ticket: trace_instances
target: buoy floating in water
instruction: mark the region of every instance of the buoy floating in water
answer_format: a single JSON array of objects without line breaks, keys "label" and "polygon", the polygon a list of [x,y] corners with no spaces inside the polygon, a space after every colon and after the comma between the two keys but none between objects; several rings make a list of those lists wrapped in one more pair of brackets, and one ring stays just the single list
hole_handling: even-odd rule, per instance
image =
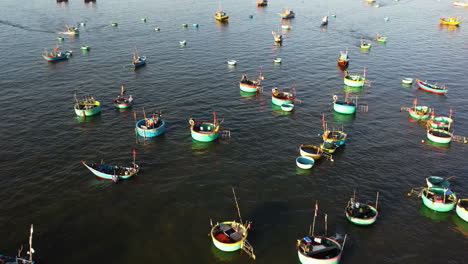
[{"label": "buoy floating in water", "polygon": [[387,17],[384,18],[385,21],[389,21],[389,18]]},{"label": "buoy floating in water", "polygon": [[89,51],[90,49],[90,47],[85,45],[81,47],[81,50],[85,51]]},{"label": "buoy floating in water", "polygon": [[182,24],[182,27],[186,28],[188,25],[186,24]]},{"label": "buoy floating in water", "polygon": [[198,28],[200,26],[197,24],[193,24],[193,27]]},{"label": "buoy floating in water", "polygon": [[58,41],[62,42],[63,40],[64,42],[64,38],[62,37],[58,37]]},{"label": "buoy floating in water", "polygon": [[160,29],[161,28],[157,27],[153,30],[158,31],[160,31]]},{"label": "buoy floating in water", "polygon": [[275,64],[280,64],[282,61],[282,59],[280,58],[276,58],[273,60]]},{"label": "buoy floating in water", "polygon": [[147,18],[141,18],[142,23],[143,22],[146,22],[147,20]]},{"label": "buoy floating in water", "polygon": [[187,42],[185,41],[187,40],[183,40],[179,42],[181,46],[185,46]]},{"label": "buoy floating in water", "polygon": [[82,22],[81,21],[80,26],[86,26],[86,23]]},{"label": "buoy floating in water", "polygon": [[238,63],[237,62],[236,60],[228,60],[227,63],[228,61],[228,65],[234,66]]},{"label": "buoy floating in water", "polygon": [[116,22],[114,22],[110,25],[113,27],[117,27],[118,25],[118,23]]},{"label": "buoy floating in water", "polygon": [[249,18],[252,19],[253,17],[253,15],[249,15]]}]

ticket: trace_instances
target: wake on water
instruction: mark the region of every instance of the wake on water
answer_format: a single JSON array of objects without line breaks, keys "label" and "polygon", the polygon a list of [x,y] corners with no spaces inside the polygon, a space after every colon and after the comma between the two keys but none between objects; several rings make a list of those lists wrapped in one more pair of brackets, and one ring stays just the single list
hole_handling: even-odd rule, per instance
[{"label": "wake on water", "polygon": [[8,21],[2,20],[0,20],[0,25],[4,25],[13,27],[22,29],[28,31],[42,32],[47,33],[55,33],[57,32],[47,30],[37,29],[31,28],[27,26],[25,26]]}]

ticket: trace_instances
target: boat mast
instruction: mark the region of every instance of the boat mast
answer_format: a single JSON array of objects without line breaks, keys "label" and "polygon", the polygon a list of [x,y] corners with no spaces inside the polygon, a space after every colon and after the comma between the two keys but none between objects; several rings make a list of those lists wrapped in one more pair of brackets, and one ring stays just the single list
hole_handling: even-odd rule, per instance
[{"label": "boat mast", "polygon": [[234,197],[237,210],[241,225],[242,224],[243,224],[242,218],[241,215],[239,206],[237,200],[234,188],[232,186],[232,190]]},{"label": "boat mast", "polygon": [[316,199],[315,210],[313,221],[312,227],[309,233],[309,236],[313,236],[314,234],[315,225],[317,214],[318,216],[318,202]]},{"label": "boat mast", "polygon": [[133,149],[133,160],[134,170],[136,170],[136,151],[137,150]]},{"label": "boat mast", "polygon": [[33,228],[33,224],[31,224],[30,232],[29,243],[29,253],[28,251],[29,257],[29,262],[32,263],[34,262],[32,262],[33,256],[32,258],[34,251],[33,247],[32,249],[32,244]]},{"label": "boat mast", "polygon": [[379,192],[377,192],[377,194],[375,206],[376,210],[378,209],[378,204],[379,196]]},{"label": "boat mast", "polygon": [[324,235],[326,238],[327,234],[327,214],[325,214],[325,233]]}]

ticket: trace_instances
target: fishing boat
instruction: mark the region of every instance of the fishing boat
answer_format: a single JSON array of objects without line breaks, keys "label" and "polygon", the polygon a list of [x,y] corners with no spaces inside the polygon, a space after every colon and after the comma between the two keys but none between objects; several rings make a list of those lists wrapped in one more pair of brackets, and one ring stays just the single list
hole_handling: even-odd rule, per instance
[{"label": "fishing boat", "polygon": [[439,129],[449,130],[453,122],[452,115],[453,111],[454,110],[450,109],[450,114],[448,117],[444,116],[435,117],[434,111],[430,112],[432,113],[431,118],[428,122],[428,125],[430,128]]},{"label": "fishing boat", "polygon": [[336,146],[339,147],[345,144],[347,139],[347,135],[344,131],[338,130],[327,130],[323,133],[322,137],[323,141],[328,143],[332,143]]},{"label": "fishing boat", "polygon": [[464,2],[463,4],[463,2],[455,1],[454,0],[453,5],[456,6],[468,7],[468,2]]},{"label": "fishing boat", "polygon": [[210,219],[211,228],[210,235],[215,246],[217,248],[222,251],[230,252],[239,250],[240,249],[244,250],[247,253],[254,259],[256,258],[253,252],[253,248],[247,240],[248,235],[248,231],[251,226],[251,222],[247,221],[244,223],[241,216],[240,211],[235,193],[233,187],[232,189],[236,206],[238,213],[239,218],[239,222],[235,221],[226,221],[219,223],[213,224]]},{"label": "fishing boat", "polygon": [[377,220],[378,214],[377,206],[378,202],[378,192],[377,194],[376,205],[375,207],[371,205],[357,202],[355,197],[351,197],[345,209],[345,214],[347,219],[351,222],[358,225],[369,225],[373,224]]},{"label": "fishing boat", "polygon": [[220,129],[221,125],[224,121],[224,119],[220,122],[218,122],[216,114],[216,112],[213,112],[213,118],[214,118],[213,122],[195,122],[191,117],[189,121],[192,139],[203,142],[210,142],[215,140],[219,138],[221,132]]},{"label": "fishing boat", "polygon": [[323,142],[320,146],[321,151],[323,151],[325,153],[329,154],[333,154],[336,150],[338,147],[333,143],[327,142]]},{"label": "fishing boat", "polygon": [[79,100],[77,99],[75,94],[74,100],[75,98],[75,102],[74,109],[77,116],[84,117],[96,115],[100,113],[101,111],[101,106],[100,102],[94,99],[94,97],[90,96],[84,96],[83,99]]},{"label": "fishing boat", "polygon": [[135,68],[140,67],[146,64],[146,62],[147,58],[144,56],[138,56],[138,54],[136,50],[133,53],[134,56],[133,57],[132,63],[134,67]]},{"label": "fishing boat", "polygon": [[264,78],[262,75],[262,71],[260,68],[260,73],[258,79],[256,80],[252,80],[248,79],[247,75],[244,74],[242,77],[241,81],[239,83],[240,90],[251,93],[256,92],[257,92],[262,88],[261,83],[262,80],[264,80]]},{"label": "fishing boat", "polygon": [[453,137],[453,136],[452,132],[442,129],[440,129],[428,128],[427,133],[427,137],[429,140],[433,142],[442,144],[446,144],[450,143]]},{"label": "fishing boat", "polygon": [[279,44],[282,43],[283,39],[283,35],[280,34],[274,31],[272,31],[272,36],[273,34],[275,43]]},{"label": "fishing boat", "polygon": [[32,246],[33,229],[33,225],[31,224],[30,230],[29,243],[29,250],[27,251],[28,257],[21,257],[23,248],[23,246],[22,245],[18,251],[18,255],[14,257],[4,255],[0,254],[0,263],[3,264],[35,264],[35,262],[33,259],[33,255],[35,252]]},{"label": "fishing boat", "polygon": [[345,85],[352,87],[363,87],[365,83],[366,79],[366,70],[364,67],[363,75],[352,75],[347,71],[345,71],[344,82]]},{"label": "fishing boat", "polygon": [[465,221],[468,222],[468,199],[459,199],[456,206],[456,211],[457,215]]},{"label": "fishing boat", "polygon": [[[143,110],[143,113],[144,119],[140,120],[136,122],[136,130],[138,135],[143,137],[145,138],[149,138],[156,137],[162,135],[165,131],[165,127],[166,123],[164,119],[163,120],[160,114],[158,114],[154,113],[151,117],[147,117],[145,112]],[[135,115],[135,120],[136,118],[136,112]]]},{"label": "fishing boat", "polygon": [[413,78],[403,78],[402,81],[403,84],[406,84],[411,85],[413,82]]},{"label": "fishing boat", "polygon": [[236,60],[229,60],[227,61],[228,65],[233,66],[234,66],[238,63],[237,62]]},{"label": "fishing boat", "polygon": [[380,43],[384,43],[387,42],[388,37],[386,36],[382,36],[379,34],[377,34],[376,41]]},{"label": "fishing boat", "polygon": [[296,97],[295,92],[279,91],[278,88],[273,88],[272,91],[272,103],[275,105],[282,106],[280,105],[287,104],[294,104],[295,99]]},{"label": "fishing boat", "polygon": [[348,50],[347,50],[344,52],[340,51],[340,56],[338,58],[338,66],[342,67],[343,68],[347,67],[349,63]]},{"label": "fishing boat", "polygon": [[215,17],[216,20],[220,22],[225,22],[227,21],[229,17],[224,11],[220,10],[221,11],[216,12],[214,17]]},{"label": "fishing boat", "polygon": [[181,40],[183,41],[179,41],[179,43],[181,46],[185,46],[187,44],[186,40]]},{"label": "fishing boat", "polygon": [[424,82],[418,79],[416,79],[416,83],[417,83],[420,89],[431,93],[442,95],[447,93],[448,91],[445,86],[445,85],[440,86],[436,85],[430,84],[426,81],[424,81]]},{"label": "fishing boat", "polygon": [[283,104],[282,103],[281,108],[282,110],[288,112],[292,111],[294,108],[294,104],[290,103],[291,104],[285,104],[287,103]]},{"label": "fishing boat", "polygon": [[139,172],[139,166],[135,162],[136,153],[134,149],[133,154],[134,160],[132,166],[124,166],[110,165],[100,164],[82,161],[82,164],[98,177],[102,179],[112,180],[117,183],[119,180],[123,180],[128,179],[135,175]]},{"label": "fishing boat", "polygon": [[[344,247],[346,242],[347,235],[345,235],[344,240],[342,245],[334,238],[328,237],[326,233],[322,236],[314,235],[315,224],[315,220],[318,214],[318,206],[316,202],[314,218],[312,228],[309,235],[297,240],[297,244],[296,247],[298,254],[299,259],[302,264],[338,264],[340,261]],[[327,217],[325,214],[325,222],[327,222]],[[325,226],[325,231],[327,228],[327,223]]]},{"label": "fishing boat", "polygon": [[446,179],[442,177],[438,176],[430,176],[426,178],[427,187],[438,187],[448,189],[450,186],[450,182]]},{"label": "fishing boat", "polygon": [[59,38],[58,36],[58,41],[60,42],[64,41],[64,37],[60,36]]},{"label": "fishing boat", "polygon": [[446,212],[450,211],[454,208],[456,204],[457,198],[454,192],[449,189],[438,187],[430,187],[422,189],[421,195],[424,205],[433,210],[440,212]]},{"label": "fishing boat", "polygon": [[42,57],[46,60],[50,62],[53,62],[68,59],[71,55],[72,54],[71,51],[64,52],[60,50],[59,46],[57,45],[53,52],[48,52],[46,49],[42,55]]},{"label": "fishing boat", "polygon": [[454,17],[449,17],[446,19],[442,17],[441,19],[440,17],[440,24],[445,25],[454,26],[458,26],[462,21],[458,19],[460,18]]},{"label": "fishing boat", "polygon": [[123,85],[121,87],[121,92],[119,96],[114,100],[114,106],[119,109],[123,109],[131,107],[133,104],[133,97],[130,95],[129,97],[125,97],[124,94],[126,91]]},{"label": "fishing boat", "polygon": [[299,151],[300,155],[306,157],[310,157],[316,160],[320,159],[322,157],[322,153],[323,151],[320,147],[313,145],[300,145],[299,147]]},{"label": "fishing boat", "polygon": [[268,0],[261,0],[263,1],[258,1],[256,2],[258,7],[263,7],[268,5]]},{"label": "fishing boat", "polygon": [[79,35],[79,29],[76,27],[69,27],[67,24],[66,26],[67,30],[67,34],[72,35]]},{"label": "fishing boat", "polygon": [[423,106],[417,105],[417,98],[415,98],[413,102],[413,106],[412,107],[408,109],[409,115],[412,119],[417,120],[423,120],[428,119],[431,115],[432,109],[427,106]]},{"label": "fishing boat", "polygon": [[290,19],[295,17],[295,13],[291,10],[288,8],[286,8],[284,13],[280,13],[281,18],[284,19]]},{"label": "fishing boat", "polygon": [[369,43],[365,42],[362,38],[361,41],[360,48],[364,50],[369,50],[371,47],[372,46],[371,43]]},{"label": "fishing boat", "polygon": [[304,169],[310,169],[314,166],[315,162],[315,161],[313,158],[305,156],[301,156],[296,158],[296,164],[299,168]]},{"label": "fishing boat", "polygon": [[111,25],[113,27],[117,27],[118,25],[118,23],[116,22],[112,22]]},{"label": "fishing boat", "polygon": [[328,16],[324,16],[321,21],[321,25],[324,26],[324,25],[328,25]]},{"label": "fishing boat", "polygon": [[274,61],[273,62],[276,64],[281,64],[282,60],[282,58],[276,58],[272,60]]},{"label": "fishing boat", "polygon": [[81,50],[85,51],[89,51],[91,48],[89,46],[85,45],[83,46],[81,46]]},{"label": "fishing boat", "polygon": [[292,28],[290,25],[286,24],[282,24],[281,27],[282,30],[291,30]]},{"label": "fishing boat", "polygon": [[349,101],[348,102],[347,97],[344,101],[338,100],[338,96],[334,95],[333,98],[333,103],[334,111],[335,111],[342,114],[354,114],[356,113],[356,109],[357,107],[355,103],[351,101]]}]

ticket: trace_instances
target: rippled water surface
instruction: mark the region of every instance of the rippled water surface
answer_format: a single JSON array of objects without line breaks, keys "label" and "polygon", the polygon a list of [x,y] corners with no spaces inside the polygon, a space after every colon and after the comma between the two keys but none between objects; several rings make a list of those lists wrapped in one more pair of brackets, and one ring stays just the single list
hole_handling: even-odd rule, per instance
[{"label": "rippled water surface", "polygon": [[[430,175],[455,176],[451,185],[460,198],[468,198],[468,146],[458,143],[443,147],[421,142],[425,139],[425,124],[410,121],[400,107],[409,107],[416,95],[421,104],[433,107],[438,114],[445,115],[454,108],[454,134],[468,136],[466,59],[468,54],[468,34],[464,23],[458,28],[440,27],[438,19],[444,16],[468,16],[468,9],[453,7],[451,1],[382,0],[378,9],[360,0],[302,1],[271,0],[267,8],[257,8],[254,0],[224,1],[98,0],[94,5],[72,0],[66,5],[50,0],[2,1],[0,5],[0,37],[4,54],[0,75],[2,114],[1,137],[0,248],[4,253],[13,255],[21,243],[26,244],[29,223],[35,225],[34,246],[38,263],[223,263],[252,263],[244,253],[224,254],[214,248],[208,236],[211,221],[232,220],[238,218],[230,187],[235,186],[243,219],[254,221],[249,239],[257,255],[256,263],[299,263],[295,249],[296,239],[306,234],[312,221],[314,202],[319,200],[320,214],[316,228],[317,233],[324,232],[323,215],[328,213],[328,233],[349,234],[341,263],[466,263],[468,243],[468,225],[454,213],[436,213],[424,207],[416,197],[406,197],[411,188],[424,185],[424,178]],[[320,144],[322,112],[331,126],[343,127],[349,136],[348,144],[334,155],[335,162],[319,161],[311,171],[299,170],[295,164],[299,144]],[[350,94],[369,107],[368,113],[358,112],[354,118],[332,112],[332,95],[344,96],[343,73],[335,66],[339,51],[348,48],[350,55],[350,73],[361,73],[365,66],[370,84],[362,91]],[[98,179],[80,164],[81,160],[122,164],[131,163],[132,149],[136,149],[141,171],[136,178],[118,184]],[[380,192],[380,218],[373,227],[357,227],[345,219],[343,209],[355,189],[361,201],[374,201],[376,191]],[[188,119],[211,120],[213,110],[225,121],[222,128],[231,131],[231,138],[208,144],[193,142],[190,135]],[[149,112],[161,110],[169,128],[163,137],[146,141],[135,137],[133,112],[143,108]],[[271,105],[270,88],[290,89],[294,83],[301,102],[290,115]],[[91,94],[102,103],[102,115],[82,121],[73,112],[73,96]],[[448,96],[439,96],[401,85],[401,77],[412,77],[447,84]],[[261,66],[265,76],[264,91],[255,97],[239,93],[238,81],[244,73],[255,78]],[[286,6],[298,13],[281,47],[275,45],[270,31],[279,29],[279,14]],[[61,49],[74,51],[71,59],[57,63],[48,63],[39,56],[45,50],[55,48],[58,36],[65,36]],[[127,111],[116,111],[112,104],[122,84],[135,99],[134,109]],[[387,44],[374,43],[370,53],[362,53],[358,47],[361,38],[371,41],[379,33],[389,36]],[[148,64],[135,72],[130,65],[134,48],[148,59]],[[59,34],[66,26],[86,22],[78,38]],[[220,25],[212,17],[220,6],[230,15],[228,24]],[[331,15],[327,28],[318,26],[323,15]],[[227,59],[237,59],[237,67],[227,67]],[[282,65],[273,65],[272,58],[283,58]],[[89,53],[80,51],[82,45],[91,46]],[[181,40],[187,40],[185,48],[178,45]],[[119,23],[118,27],[109,26],[114,21]]]}]

